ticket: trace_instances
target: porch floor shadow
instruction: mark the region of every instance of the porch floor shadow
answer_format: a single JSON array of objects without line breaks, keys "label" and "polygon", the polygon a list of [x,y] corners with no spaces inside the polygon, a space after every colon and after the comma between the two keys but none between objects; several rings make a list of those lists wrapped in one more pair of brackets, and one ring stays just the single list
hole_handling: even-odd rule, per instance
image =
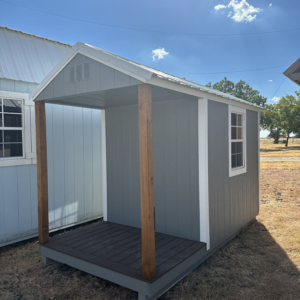
[{"label": "porch floor shadow", "polygon": [[40,245],[79,259],[134,278],[148,282],[153,282],[163,275],[206,246],[205,243],[198,242],[165,234],[159,233],[155,233],[156,276],[150,281],[143,279],[142,274],[141,243],[141,229],[109,222],[101,221],[52,238],[47,243]]}]

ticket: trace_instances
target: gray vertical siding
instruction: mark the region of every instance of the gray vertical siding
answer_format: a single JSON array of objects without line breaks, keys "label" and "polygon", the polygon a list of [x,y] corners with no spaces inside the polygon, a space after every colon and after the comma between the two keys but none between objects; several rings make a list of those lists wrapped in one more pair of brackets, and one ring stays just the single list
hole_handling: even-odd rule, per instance
[{"label": "gray vertical siding", "polygon": [[247,223],[251,219],[257,215],[259,211],[258,160],[258,112],[247,110],[246,115],[247,173],[231,177],[229,177],[229,154],[228,115],[228,105],[210,100],[208,102],[208,158],[209,180],[209,192],[210,230],[211,246],[212,248],[224,240],[231,234]]},{"label": "gray vertical siding", "polygon": [[[153,103],[153,134],[154,180],[155,218],[156,231],[199,241],[199,200],[198,157],[198,100],[184,99],[171,101]],[[122,224],[140,227],[140,195],[139,162],[138,113],[138,105],[126,106],[106,109],[107,170],[108,204],[108,220]]]},{"label": "gray vertical siding", "polygon": [[[102,213],[101,143],[101,112],[97,110],[46,104],[48,168],[49,202],[49,219],[50,231],[66,226],[76,224],[101,217]],[[37,180],[36,165],[24,165],[22,166],[0,167],[0,246],[18,240],[37,235],[38,229],[37,198]]]}]

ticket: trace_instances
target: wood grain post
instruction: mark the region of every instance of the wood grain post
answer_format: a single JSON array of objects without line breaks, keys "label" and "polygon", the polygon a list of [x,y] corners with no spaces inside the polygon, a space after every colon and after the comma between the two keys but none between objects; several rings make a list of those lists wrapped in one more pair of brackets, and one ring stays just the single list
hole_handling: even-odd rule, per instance
[{"label": "wood grain post", "polygon": [[46,127],[45,101],[36,101],[35,104],[36,133],[36,143],[37,165],[37,177],[38,199],[38,216],[39,238],[39,242],[44,243],[48,242],[49,238],[49,231],[48,208],[48,188],[47,165],[47,150]]},{"label": "wood grain post", "polygon": [[140,175],[141,197],[141,224],[142,246],[142,274],[143,278],[150,280],[155,277],[155,231],[154,208],[153,172],[153,156],[152,133],[152,97],[151,86],[147,84],[142,84],[138,86],[139,112],[139,136],[140,158]]}]

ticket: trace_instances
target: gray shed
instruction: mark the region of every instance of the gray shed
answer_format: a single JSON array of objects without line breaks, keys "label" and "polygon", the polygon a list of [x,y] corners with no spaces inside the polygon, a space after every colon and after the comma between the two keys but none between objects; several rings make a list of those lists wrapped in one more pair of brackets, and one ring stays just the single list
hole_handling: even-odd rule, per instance
[{"label": "gray shed", "polygon": [[[237,98],[145,66],[83,43],[77,43],[64,58],[42,82],[31,96],[36,105],[36,118],[40,251],[45,263],[58,261],[137,291],[140,299],[155,299],[235,236],[243,226],[254,220],[259,212],[259,115],[260,107]],[[102,169],[101,193],[104,221],[49,239],[48,208],[47,149],[45,103],[101,109],[102,141],[101,149]]]}]

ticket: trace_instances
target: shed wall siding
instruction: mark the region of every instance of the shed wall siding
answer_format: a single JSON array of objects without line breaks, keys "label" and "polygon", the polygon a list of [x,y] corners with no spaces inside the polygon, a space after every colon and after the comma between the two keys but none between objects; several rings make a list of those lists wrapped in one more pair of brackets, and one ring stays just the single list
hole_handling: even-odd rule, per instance
[{"label": "shed wall siding", "polygon": [[[156,231],[199,241],[200,234],[199,215],[198,144],[198,100],[183,99],[161,102],[153,102],[152,107],[153,129],[154,192],[155,210],[155,221]],[[141,223],[139,163],[138,114],[138,105],[112,108],[106,109],[107,171],[108,213],[108,221],[139,227]]]},{"label": "shed wall siding", "polygon": [[0,78],[0,90],[7,91],[25,93],[31,93],[35,88],[38,84],[36,83],[27,82],[14,80],[2,78]]},{"label": "shed wall siding", "polygon": [[[49,220],[50,230],[56,230],[64,227],[102,217],[102,202],[101,153],[101,112],[98,110],[46,104],[47,140],[48,162],[49,208]],[[38,235],[37,190],[37,177],[36,164],[22,166],[0,167],[0,246],[25,238]]]},{"label": "shed wall siding", "polygon": [[[49,84],[35,100],[45,100],[53,98],[57,98],[67,96],[78,95],[86,93],[91,93],[99,91],[130,86],[139,84],[141,82],[132,77],[122,73],[114,69],[96,61],[82,54],[77,54],[63,69]],[[83,67],[84,63],[89,63],[89,78],[84,80],[84,71]],[[81,67],[83,80],[77,80],[77,67]],[[74,67],[74,82],[70,82],[70,67]],[[97,99],[98,101],[102,99]]]},{"label": "shed wall siding", "polygon": [[258,160],[258,113],[250,110],[246,110],[246,121],[247,173],[231,177],[229,177],[229,158],[228,105],[209,100],[208,103],[208,159],[209,181],[209,199],[210,221],[210,235],[212,248],[227,238],[234,232],[240,228],[257,215],[259,211]]}]

